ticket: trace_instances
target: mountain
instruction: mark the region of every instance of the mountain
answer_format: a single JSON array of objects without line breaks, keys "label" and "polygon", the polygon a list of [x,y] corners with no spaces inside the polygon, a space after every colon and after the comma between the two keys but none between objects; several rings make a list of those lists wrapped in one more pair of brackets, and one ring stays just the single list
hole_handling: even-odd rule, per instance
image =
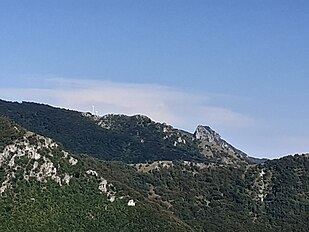
[{"label": "mountain", "polygon": [[249,156],[222,139],[220,135],[207,126],[198,126],[195,132],[191,133],[176,129],[169,125],[154,122],[146,116],[106,115],[102,117],[95,116],[90,113],[82,113],[34,103],[16,103],[0,101],[0,120],[0,231],[58,231],[218,231],[306,231],[309,226],[309,154],[292,155],[274,160],[260,160],[253,162]]},{"label": "mountain", "polygon": [[234,147],[230,144],[223,140],[219,134],[213,130],[208,126],[199,125],[195,131],[194,136],[196,140],[200,141],[199,147],[201,148],[202,154],[208,157],[217,157],[217,159],[225,160],[225,162],[233,162],[241,160],[245,162],[260,163],[267,161],[267,159],[261,159],[248,156],[247,154]]},{"label": "mountain", "polygon": [[198,127],[196,132],[193,134],[176,129],[169,125],[155,122],[145,116],[139,115],[134,116],[118,115],[106,115],[102,117],[95,116],[89,113],[83,113],[75,111],[57,108],[41,104],[25,102],[19,103],[0,100],[0,116],[8,117],[25,128],[36,133],[49,137],[59,142],[68,150],[78,154],[87,154],[103,160],[109,160],[122,161],[128,163],[135,163],[156,161],[163,160],[182,160],[204,162],[212,162],[219,159],[222,163],[231,162],[237,163],[242,162],[252,162],[245,153],[241,152],[225,142],[218,144],[218,141],[224,140],[215,140],[209,141],[207,137],[200,136],[202,127]]},{"label": "mountain", "polygon": [[[25,130],[5,119],[0,118],[0,127],[1,131],[0,138],[1,143],[0,158],[0,231],[141,231],[145,230],[160,231],[190,231],[190,227],[172,215],[164,211],[151,203],[145,204],[139,194],[124,184],[117,183],[111,175],[123,167],[123,165],[111,163],[107,164],[85,157],[77,157],[65,151],[62,147],[52,140]],[[122,175],[130,175],[121,170]],[[130,168],[127,173],[134,172]]]}]

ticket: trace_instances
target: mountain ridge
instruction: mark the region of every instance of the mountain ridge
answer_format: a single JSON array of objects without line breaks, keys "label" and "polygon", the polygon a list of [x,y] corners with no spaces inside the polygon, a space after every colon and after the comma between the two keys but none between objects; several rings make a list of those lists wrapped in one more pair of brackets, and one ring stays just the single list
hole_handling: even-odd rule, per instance
[{"label": "mountain ridge", "polygon": [[[101,172],[108,166],[97,161],[75,156],[67,152],[57,143],[50,139],[25,130],[16,125],[11,124],[8,120],[0,117],[0,127],[2,131],[0,142],[4,135],[11,138],[0,151],[0,206],[1,231],[52,231],[56,230],[67,231],[116,231],[125,228],[124,231],[134,231],[147,228],[154,231],[174,231],[174,227],[181,231],[191,231],[190,227],[175,217],[152,205],[153,209],[141,201],[136,200],[132,195],[139,198],[128,186],[111,182],[103,177]],[[17,137],[15,129],[19,132]],[[30,206],[27,210],[26,204]],[[129,223],[124,227],[124,223]]]},{"label": "mountain ridge", "polygon": [[[199,135],[178,130],[169,125],[157,123],[144,116],[109,115],[92,119],[93,115],[83,115],[79,112],[30,103],[14,104],[0,101],[0,211],[0,231],[53,231],[57,229],[63,231],[141,231],[145,230],[158,231],[279,231],[305,231],[309,226],[309,154],[296,154],[273,160],[268,160],[260,164],[251,162],[238,150],[226,142],[209,127],[199,127]],[[94,154],[79,151],[91,147],[105,153],[98,157]],[[76,153],[67,148],[69,144],[79,146]],[[19,120],[29,128],[24,128],[17,124]],[[33,127],[35,132],[30,132],[29,127]],[[55,138],[62,140],[62,146]],[[54,138],[42,135],[51,134]],[[37,131],[44,132],[38,136]]]},{"label": "mountain ridge", "polygon": [[[149,117],[141,115],[130,116],[109,114],[101,117],[87,113],[57,108],[42,104],[25,102],[19,103],[14,103],[0,100],[0,115],[8,117],[20,124],[27,129],[54,139],[62,143],[64,147],[76,153],[86,153],[100,159],[109,160],[117,160],[132,163],[138,163],[148,161],[181,159],[184,160],[207,161],[210,157],[206,155],[205,149],[199,145],[199,139],[194,138],[194,134],[176,129],[169,125],[152,121]],[[234,148],[229,151],[225,150],[221,147],[214,147],[210,146],[211,153],[215,154],[212,159],[218,159],[221,153],[229,159],[239,159],[236,163],[241,160],[244,156],[247,162],[252,162],[246,158],[246,154]],[[236,153],[239,155],[233,158],[229,153]],[[230,144],[228,147],[233,148]]]}]

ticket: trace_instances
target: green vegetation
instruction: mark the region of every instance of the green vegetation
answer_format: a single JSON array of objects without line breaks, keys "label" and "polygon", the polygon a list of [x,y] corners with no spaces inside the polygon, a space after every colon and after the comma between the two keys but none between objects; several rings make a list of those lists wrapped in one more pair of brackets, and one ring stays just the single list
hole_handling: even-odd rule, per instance
[{"label": "green vegetation", "polygon": [[[290,156],[279,160],[267,162],[265,165],[257,165],[238,168],[214,165],[201,169],[194,165],[186,165],[179,163],[174,163],[173,167],[154,170],[140,177],[144,183],[148,183],[148,190],[150,185],[153,186],[156,196],[151,199],[172,211],[185,222],[190,225],[197,231],[305,231],[309,226],[309,181],[308,177],[309,169],[309,157],[305,155],[300,156]],[[264,189],[265,199],[262,201],[257,195]],[[260,173],[265,172],[262,179]],[[265,189],[261,186],[265,184]],[[278,166],[282,168],[279,171]]]},{"label": "green vegetation", "polygon": [[[16,151],[7,156],[2,153],[0,167],[1,167],[0,184],[8,186],[0,195],[0,231],[100,231],[191,231],[190,227],[185,224],[170,213],[153,204],[145,204],[143,196],[123,183],[118,183],[113,176],[113,170],[121,173],[120,168],[124,167],[124,164],[100,162],[92,158],[80,157],[76,165],[71,165],[65,157],[61,147],[50,146],[38,150],[41,158],[31,159]],[[22,135],[16,136],[15,126],[3,117],[0,121],[0,128],[5,128],[1,134],[0,141],[6,140],[6,145],[12,144],[18,147],[20,142],[29,142],[33,148],[37,148],[46,140],[34,136],[22,137]],[[35,168],[34,162],[38,162],[41,166],[49,158],[57,169],[57,175],[61,177],[67,173],[71,178],[69,183],[60,185],[47,175],[49,171],[45,171],[46,178],[39,181],[34,177],[26,178]],[[100,178],[86,174],[86,170],[97,170],[100,176],[104,174],[104,178],[110,179],[117,193],[117,199],[112,203],[107,195],[98,189]],[[139,200],[133,208],[127,205],[129,199]],[[133,168],[126,166],[122,176],[131,172],[135,172]],[[14,159],[14,166],[11,162],[13,156],[19,154]],[[43,166],[37,167],[42,170]],[[9,177],[10,181],[5,183]]]},{"label": "green vegetation", "polygon": [[71,185],[60,187],[55,183],[48,183],[44,184],[34,181],[27,182],[19,180],[18,185],[13,191],[8,192],[5,197],[0,198],[0,231],[92,231],[175,231],[174,228],[178,231],[189,231],[189,230],[155,211],[150,206],[139,204],[135,207],[128,207],[125,201],[108,202],[106,198],[95,189],[95,184],[84,181],[73,181]]},{"label": "green vegetation", "polygon": [[[55,108],[47,105],[23,102],[24,103],[13,103],[0,100],[0,116],[4,116],[8,117],[26,129],[53,139],[61,143],[66,149],[78,154],[87,154],[103,160],[113,160],[122,161],[128,163],[135,163],[152,161],[157,160],[195,160],[200,161],[205,159],[199,152],[196,144],[192,141],[188,140],[189,145],[176,147],[172,144],[178,139],[175,136],[169,139],[163,139],[162,124],[155,123],[149,120],[142,121],[133,117],[120,116],[114,118],[114,124],[119,125],[110,129],[105,129],[97,125],[93,119],[84,116],[79,112],[63,109]],[[144,143],[140,142],[143,138]]]},{"label": "green vegetation", "polygon": [[299,155],[289,156],[276,160],[269,161],[265,164],[265,168],[267,168],[273,173],[272,180],[272,189],[265,199],[265,209],[269,222],[271,223],[279,229],[284,227],[288,231],[306,231],[309,227],[309,154],[304,155]]},{"label": "green vegetation", "polygon": [[13,125],[7,118],[0,117],[0,139],[1,137],[0,144],[0,151],[2,151],[6,145],[10,144],[13,141],[20,137],[25,133],[24,129],[22,129],[18,126],[17,125]]},{"label": "green vegetation", "polygon": [[[240,163],[234,164],[223,163],[213,158],[207,160],[200,157],[194,141],[188,140],[187,144],[173,145],[180,135],[174,131],[168,139],[163,139],[163,124],[155,123],[145,117],[108,116],[111,123],[108,130],[98,126],[93,118],[83,117],[80,113],[31,103],[9,103],[0,101],[1,114],[31,127],[42,134],[52,134],[54,139],[59,137],[65,147],[78,151],[78,157],[71,154],[66,156],[62,146],[42,145],[46,143],[47,139],[32,134],[12,123],[6,118],[0,118],[0,152],[11,143],[21,151],[26,149],[24,142],[35,149],[43,158],[30,158],[15,151],[0,154],[0,187],[9,186],[0,195],[0,231],[185,231],[263,231],[267,232],[284,231],[306,231],[309,226],[309,154],[289,156],[276,160],[267,161],[261,164]],[[47,159],[57,168],[57,175],[62,178],[67,174],[72,177],[67,185],[63,181],[61,187],[50,175],[40,182],[34,177],[27,179],[24,175],[30,175],[36,162],[42,166]],[[109,196],[98,189],[100,177],[104,177],[115,191],[116,200],[112,203]],[[135,207],[129,207],[127,203],[129,199],[134,199],[137,203]],[[151,163],[150,160],[174,160],[168,163]],[[95,170],[99,177],[84,174],[88,170]],[[78,159],[78,164],[72,165],[69,161],[69,156]],[[129,165],[122,162],[144,162],[141,164]],[[82,154],[93,149],[92,157]],[[10,157],[15,155],[15,159],[11,162]],[[10,185],[5,184],[10,177]],[[192,160],[186,163],[181,160]],[[107,160],[102,161],[94,157]]]}]

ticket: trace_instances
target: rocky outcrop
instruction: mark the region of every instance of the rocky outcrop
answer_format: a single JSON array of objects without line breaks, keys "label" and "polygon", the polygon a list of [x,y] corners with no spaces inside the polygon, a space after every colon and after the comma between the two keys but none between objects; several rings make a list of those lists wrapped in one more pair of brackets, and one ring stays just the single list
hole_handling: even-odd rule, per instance
[{"label": "rocky outcrop", "polygon": [[[122,196],[116,196],[116,188],[104,178],[96,171],[91,169],[85,170],[77,157],[73,157],[69,152],[65,151],[55,142],[52,139],[41,136],[31,132],[27,132],[13,140],[0,151],[0,168],[2,171],[1,175],[3,175],[2,184],[0,180],[0,197],[4,195],[9,189],[13,189],[17,187],[16,182],[17,179],[21,179],[26,182],[35,181],[46,183],[50,181],[59,185],[59,187],[70,185],[72,180],[79,181],[73,178],[75,172],[81,173],[84,179],[88,181],[92,180],[97,182],[97,190],[107,197],[110,202],[114,202],[118,198],[124,197]],[[13,131],[18,130],[17,126]]]}]

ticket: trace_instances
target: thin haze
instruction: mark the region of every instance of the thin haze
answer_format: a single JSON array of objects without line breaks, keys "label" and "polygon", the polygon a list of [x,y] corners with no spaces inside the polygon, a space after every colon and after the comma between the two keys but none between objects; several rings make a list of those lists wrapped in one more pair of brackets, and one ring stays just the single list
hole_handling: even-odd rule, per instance
[{"label": "thin haze", "polygon": [[240,1],[218,0],[214,1],[184,0],[151,0],[147,1],[135,0],[64,0],[34,0],[30,1],[2,0],[0,4],[0,98],[16,101],[26,100],[40,102],[83,111],[91,111],[93,104],[100,114],[110,113],[145,114],[156,120],[193,132],[197,124],[209,125],[223,136],[229,142],[253,156],[273,158],[292,153],[309,152],[309,108],[307,104],[309,80],[309,2],[300,0],[280,0]]}]

